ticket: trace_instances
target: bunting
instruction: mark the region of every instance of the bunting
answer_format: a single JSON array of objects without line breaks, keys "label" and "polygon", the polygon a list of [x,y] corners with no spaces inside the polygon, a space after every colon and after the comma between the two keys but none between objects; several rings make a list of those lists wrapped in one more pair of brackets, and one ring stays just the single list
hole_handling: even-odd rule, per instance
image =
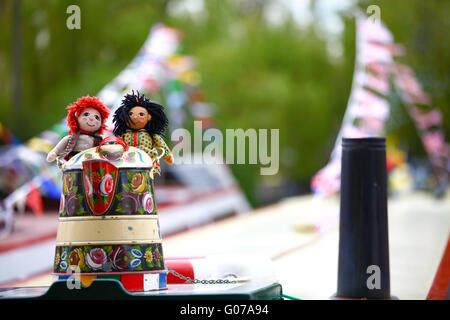
[{"label": "bunting", "polygon": [[20,142],[18,138],[14,135],[12,133],[5,125],[0,122],[0,139],[4,144],[9,145],[16,145],[20,144]]},{"label": "bunting", "polygon": [[400,93],[407,108],[408,113],[415,123],[417,130],[423,144],[424,148],[427,152],[435,170],[435,175],[442,187],[446,186],[448,182],[448,174],[450,171],[450,144],[445,141],[444,133],[441,127],[443,123],[443,117],[440,109],[431,106],[431,99],[423,90],[421,85],[417,80],[413,70],[408,66],[396,63],[393,68],[395,75],[395,83]]},{"label": "bunting", "polygon": [[39,215],[39,216],[43,214],[43,203],[41,195],[38,189],[33,182],[32,184],[31,182],[29,192],[27,193],[26,200],[26,204],[31,210],[35,215]]},{"label": "bunting", "polygon": [[341,143],[342,137],[353,138],[373,137],[386,135],[385,123],[390,115],[390,105],[387,97],[392,91],[397,92],[407,108],[408,113],[413,120],[433,166],[439,183],[445,188],[448,182],[448,174],[450,170],[450,145],[445,142],[444,134],[441,128],[442,122],[442,115],[439,109],[431,107],[431,99],[423,90],[412,69],[395,61],[395,57],[404,54],[404,48],[393,42],[393,36],[382,22],[375,22],[359,14],[356,18],[356,57],[351,92],[341,128],[337,138],[328,164],[311,179],[311,187],[315,195],[330,195],[340,190],[340,181]]}]

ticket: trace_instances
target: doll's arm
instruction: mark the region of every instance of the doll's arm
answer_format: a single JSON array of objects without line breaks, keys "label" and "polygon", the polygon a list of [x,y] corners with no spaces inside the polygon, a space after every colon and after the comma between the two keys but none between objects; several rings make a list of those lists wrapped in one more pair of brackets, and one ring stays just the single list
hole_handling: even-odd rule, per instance
[{"label": "doll's arm", "polygon": [[61,139],[55,147],[48,153],[47,157],[47,161],[50,162],[54,161],[57,157],[63,153],[64,151],[65,150],[70,138],[70,136],[65,136],[65,137]]},{"label": "doll's arm", "polygon": [[162,138],[161,136],[155,134],[153,137],[154,143],[154,147],[158,147],[163,149],[164,151],[163,157],[165,161],[169,164],[173,164],[174,160],[173,155],[170,149]]}]

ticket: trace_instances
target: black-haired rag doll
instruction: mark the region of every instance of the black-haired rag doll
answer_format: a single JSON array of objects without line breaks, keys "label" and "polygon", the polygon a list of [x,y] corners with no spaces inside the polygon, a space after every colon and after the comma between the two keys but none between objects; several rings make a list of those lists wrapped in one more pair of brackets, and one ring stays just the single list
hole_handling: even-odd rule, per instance
[{"label": "black-haired rag doll", "polygon": [[[115,127],[113,131],[115,135],[120,137],[130,146],[138,147],[146,152],[154,161],[158,155],[156,148],[160,148],[164,150],[163,159],[169,164],[173,164],[174,160],[173,155],[171,151],[161,136],[164,132],[168,124],[168,120],[164,112],[164,107],[157,103],[150,101],[144,94],[140,95],[138,91],[136,95],[133,90],[133,94],[126,94],[121,104],[114,114],[113,120]],[[159,162],[156,160],[156,167],[155,171],[160,175],[160,169]]]}]

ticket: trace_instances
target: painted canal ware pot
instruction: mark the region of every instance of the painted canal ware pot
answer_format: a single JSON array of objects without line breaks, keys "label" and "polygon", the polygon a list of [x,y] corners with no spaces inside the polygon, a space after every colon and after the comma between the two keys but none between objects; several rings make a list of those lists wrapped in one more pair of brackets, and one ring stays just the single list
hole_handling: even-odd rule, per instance
[{"label": "painted canal ware pot", "polygon": [[121,138],[109,137],[102,141],[98,147],[85,150],[75,155],[62,166],[63,180],[63,190],[60,203],[58,227],[54,265],[53,270],[58,279],[66,279],[75,273],[80,277],[82,284],[89,284],[94,278],[112,278],[120,280],[128,291],[144,291],[165,289],[167,272],[164,261],[158,214],[154,196],[153,175],[154,164],[148,154],[140,149],[127,146]]}]

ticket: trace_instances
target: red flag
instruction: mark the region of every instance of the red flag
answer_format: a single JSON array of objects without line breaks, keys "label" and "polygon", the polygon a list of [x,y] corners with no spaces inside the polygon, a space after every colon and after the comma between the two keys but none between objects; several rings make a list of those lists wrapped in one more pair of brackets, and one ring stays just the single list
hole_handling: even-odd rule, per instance
[{"label": "red flag", "polygon": [[41,195],[38,189],[34,184],[35,183],[31,183],[30,186],[30,191],[27,196],[26,199],[26,204],[35,215],[42,215],[43,213],[43,203]]}]

